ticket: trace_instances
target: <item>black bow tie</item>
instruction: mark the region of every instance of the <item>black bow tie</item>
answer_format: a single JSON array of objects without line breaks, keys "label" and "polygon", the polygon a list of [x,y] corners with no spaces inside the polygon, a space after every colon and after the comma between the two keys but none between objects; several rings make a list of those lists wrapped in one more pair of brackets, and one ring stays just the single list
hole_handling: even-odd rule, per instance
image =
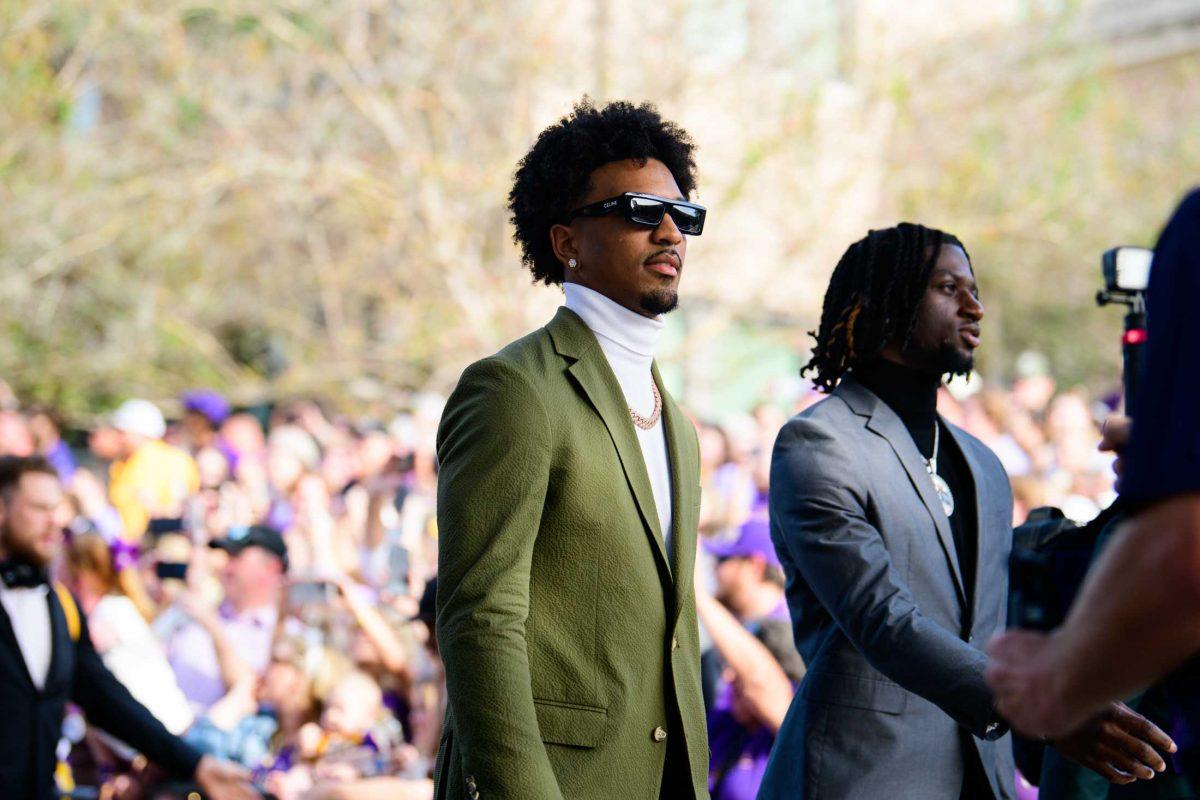
[{"label": "black bow tie", "polygon": [[23,561],[2,561],[0,565],[0,581],[9,589],[24,588],[32,588],[49,583],[48,572],[45,567],[38,567]]}]

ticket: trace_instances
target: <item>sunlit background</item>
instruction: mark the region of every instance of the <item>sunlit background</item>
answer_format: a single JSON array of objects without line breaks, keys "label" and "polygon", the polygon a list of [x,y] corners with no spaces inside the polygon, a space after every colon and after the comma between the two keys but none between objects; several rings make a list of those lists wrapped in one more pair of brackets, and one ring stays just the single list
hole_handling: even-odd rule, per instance
[{"label": "sunlit background", "polygon": [[577,0],[261,2],[119,2],[112,0],[5,0],[0,5],[0,300],[5,306],[0,371],[19,396],[90,414],[134,393],[164,399],[198,383],[226,390],[239,402],[313,393],[350,406],[377,406],[407,390],[448,391],[465,364],[546,320],[562,297],[558,289],[532,285],[519,261],[504,206],[514,167],[537,133],[583,97],[651,101],[689,130],[699,144],[700,200],[710,207],[710,226],[689,250],[682,307],[671,319],[669,381],[695,410],[711,415],[746,409],[759,398],[793,395],[828,275],[843,249],[870,229],[907,219],[945,228],[963,238],[977,268],[987,309],[980,375],[1007,381],[1022,350],[1044,352],[1059,382],[1102,390],[1119,382],[1119,312],[1095,307],[1100,251],[1115,244],[1151,244],[1173,203],[1200,173],[1200,2],[1149,1],[917,0],[899,5],[881,0]]},{"label": "sunlit background", "polygon": [[[442,407],[464,367],[550,319],[562,290],[533,284],[513,242],[505,205],[515,166],[538,134],[584,98],[654,103],[698,142],[699,200],[710,208],[705,234],[689,244],[680,309],[671,315],[658,359],[669,387],[697,423],[701,453],[697,608],[706,627],[723,613],[750,622],[762,597],[782,604],[781,578],[768,574],[769,540],[752,554],[718,561],[711,547],[763,536],[773,441],[787,416],[817,400],[801,374],[829,275],[844,249],[871,229],[913,220],[957,234],[972,256],[987,309],[973,382],[940,395],[939,411],[992,448],[1012,480],[1015,525],[1041,505],[1087,521],[1114,499],[1112,455],[1098,453],[1101,417],[1120,408],[1122,312],[1096,306],[1101,252],[1117,244],[1151,245],[1179,197],[1200,179],[1200,0],[575,0],[223,0],[0,0],[0,455],[46,455],[63,481],[67,555],[53,569],[79,597],[95,644],[123,683],[211,753],[239,742],[241,760],[280,800],[381,797],[428,800],[447,695],[433,631],[438,555],[436,430]],[[58,785],[75,800],[153,780],[72,716],[59,746]],[[779,724],[802,670],[783,619],[783,633],[730,683],[719,668],[705,687],[741,693],[747,676],[791,682],[755,726]],[[258,523],[278,531],[289,552],[288,587],[274,560],[221,553]],[[205,655],[224,629],[251,670],[230,671]],[[346,705],[365,711],[350,732],[324,715]],[[138,629],[149,646],[132,656],[119,635]],[[256,701],[287,705],[275,725]],[[715,664],[734,646],[713,633]],[[732,765],[714,746],[714,770]]]}]

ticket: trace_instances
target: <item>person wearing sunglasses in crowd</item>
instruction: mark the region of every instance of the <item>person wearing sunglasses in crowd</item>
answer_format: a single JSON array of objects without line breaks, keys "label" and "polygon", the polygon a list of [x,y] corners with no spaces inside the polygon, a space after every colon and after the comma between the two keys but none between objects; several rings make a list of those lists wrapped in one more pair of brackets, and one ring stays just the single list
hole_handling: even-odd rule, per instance
[{"label": "person wearing sunglasses in crowd", "polygon": [[446,669],[449,705],[436,773],[437,797],[590,798],[706,798],[708,760],[693,579],[697,543],[699,450],[695,430],[664,388],[654,358],[666,314],[675,308],[689,237],[702,234],[706,210],[688,200],[695,187],[694,145],[686,133],[650,106],[615,103],[599,108],[586,101],[542,134],[520,164],[509,199],[517,242],[536,282],[563,286],[566,302],[547,325],[467,368],[446,407],[438,434],[440,543],[437,636]]}]

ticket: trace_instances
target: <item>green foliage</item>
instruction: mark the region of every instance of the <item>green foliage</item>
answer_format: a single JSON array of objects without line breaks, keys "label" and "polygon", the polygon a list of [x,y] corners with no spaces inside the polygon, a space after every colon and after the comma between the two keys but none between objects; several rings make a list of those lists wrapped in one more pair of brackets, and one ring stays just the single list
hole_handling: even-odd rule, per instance
[{"label": "green foliage", "polygon": [[[24,397],[60,403],[68,414],[82,414],[136,392],[161,397],[198,384],[212,384],[247,400],[279,391],[333,391],[359,375],[407,388],[457,368],[465,348],[476,351],[523,324],[523,311],[499,300],[523,284],[503,222],[503,186],[532,123],[507,112],[511,95],[490,95],[501,75],[519,93],[524,81],[508,79],[517,60],[537,69],[517,39],[506,43],[507,8],[450,13],[429,3],[301,3],[273,9],[256,2],[131,4],[67,0],[36,4],[21,15],[0,14],[0,195],[0,300],[23,313],[9,319],[0,349],[0,373]],[[479,71],[452,72],[444,67],[459,56],[462,41],[486,43],[473,54]],[[76,114],[82,103],[99,99],[99,117]]]},{"label": "green foliage", "polygon": [[[908,161],[892,175],[903,215],[932,217],[963,237],[971,251],[988,308],[997,310],[986,323],[988,345],[980,352],[984,373],[1004,378],[1015,355],[1026,348],[1045,351],[1065,384],[1088,383],[1094,388],[1114,385],[1120,377],[1120,312],[1096,307],[1094,297],[1101,284],[1099,258],[1104,249],[1120,244],[1151,245],[1175,202],[1200,173],[1193,131],[1175,122],[1200,113],[1200,96],[1187,90],[1200,76],[1196,59],[1181,59],[1145,69],[1120,71],[1100,66],[1102,53],[1086,47],[1033,54],[1018,72],[985,81],[962,82],[961,74],[922,74],[928,90],[914,98],[893,145],[900,153],[920,142],[921,158]],[[1179,102],[1192,109],[1181,115]]]},{"label": "green foliage", "polygon": [[[1200,171],[1200,71],[1192,55],[1117,70],[1104,43],[1081,43],[1071,31],[1084,9],[1030,14],[1031,22],[918,46],[855,68],[852,82],[830,76],[842,46],[833,3],[822,27],[786,39],[785,3],[664,3],[651,7],[610,1],[612,29],[596,30],[588,9],[544,0],[452,3],[411,0],[162,2],[107,0],[0,0],[0,297],[9,311],[0,330],[0,374],[24,396],[83,415],[137,392],[159,398],[208,383],[249,401],[280,391],[339,395],[358,377],[396,388],[449,388],[464,364],[542,322],[558,298],[530,286],[511,243],[504,204],[514,166],[537,132],[583,95],[654,100],[700,142],[700,195],[711,208],[710,227],[689,253],[683,310],[688,334],[666,358],[681,363],[698,405],[725,392],[729,377],[705,372],[704,359],[726,332],[770,325],[780,340],[802,343],[815,325],[824,282],[843,249],[868,229],[910,217],[963,236],[978,268],[988,309],[983,374],[1002,377],[1021,348],[1046,350],[1064,380],[1099,385],[1117,378],[1119,313],[1095,308],[1099,252],[1116,243],[1151,243],[1175,200]],[[682,26],[745,43],[732,49],[677,35]]]}]

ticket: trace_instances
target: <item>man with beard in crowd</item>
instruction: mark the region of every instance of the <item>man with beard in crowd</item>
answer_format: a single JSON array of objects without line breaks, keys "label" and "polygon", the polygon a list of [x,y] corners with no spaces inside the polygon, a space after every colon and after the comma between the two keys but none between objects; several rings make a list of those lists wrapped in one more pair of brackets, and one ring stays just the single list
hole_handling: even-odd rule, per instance
[{"label": "man with beard in crowd", "polygon": [[[1014,796],[1011,743],[984,679],[984,643],[1005,625],[1012,512],[1012,493],[1000,462],[980,441],[940,418],[935,404],[942,377],[971,371],[984,311],[968,253],[954,236],[923,226],[905,223],[872,233],[849,248],[833,271],[809,370],[829,397],[786,423],[777,440],[772,463],[770,498],[772,537],[785,570],[795,641],[809,670],[782,726],[763,783],[762,798],[1010,798]],[[1130,755],[1122,745],[1134,737],[1169,743],[1164,734],[1130,711],[1113,707],[1108,717],[1055,744],[1067,755],[1117,780],[1131,774],[1148,778],[1165,765],[1149,746]]]},{"label": "man with beard in crowd", "polygon": [[51,585],[47,570],[60,551],[63,533],[57,517],[63,494],[55,468],[42,457],[0,457],[0,710],[0,784],[4,797],[16,800],[47,800],[54,796],[55,748],[60,738],[65,704],[70,701],[82,707],[91,723],[121,739],[179,778],[194,778],[210,800],[248,800],[259,797],[242,768],[200,754],[167,731],[106,669],[90,641],[86,620],[73,597],[59,584]]},{"label": "man with beard in crowd", "polygon": [[438,524],[440,537],[437,638],[445,664],[449,704],[437,772],[437,797],[570,798],[706,798],[707,749],[693,580],[697,541],[699,456],[696,432],[664,388],[654,358],[665,314],[674,310],[689,237],[702,233],[705,210],[687,200],[695,187],[694,146],[685,132],[650,107],[617,102],[599,109],[586,102],[542,133],[521,164],[509,199],[517,240],[536,281],[563,286],[566,302],[549,324],[467,368],[446,407],[439,430]]}]

